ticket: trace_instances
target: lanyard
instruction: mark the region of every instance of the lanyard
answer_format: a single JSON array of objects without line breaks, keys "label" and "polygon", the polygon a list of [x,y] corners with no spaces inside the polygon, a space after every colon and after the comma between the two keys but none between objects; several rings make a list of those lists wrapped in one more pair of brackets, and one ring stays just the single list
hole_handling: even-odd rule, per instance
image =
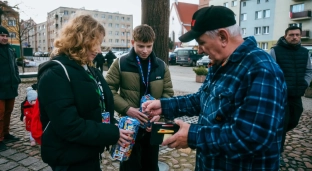
[{"label": "lanyard", "polygon": [[143,83],[146,87],[146,90],[144,94],[145,96],[148,90],[149,80],[149,76],[151,69],[151,58],[149,58],[148,69],[146,81],[145,83],[144,74],[142,68],[141,63],[138,56],[136,56],[137,62],[138,62],[138,66],[139,66],[142,78]]},{"label": "lanyard", "polygon": [[104,99],[104,94],[101,83],[97,76],[88,68],[87,72],[91,75],[90,76],[95,82],[98,88],[98,93],[100,96],[100,105],[102,112],[105,112],[105,107],[106,109]]}]

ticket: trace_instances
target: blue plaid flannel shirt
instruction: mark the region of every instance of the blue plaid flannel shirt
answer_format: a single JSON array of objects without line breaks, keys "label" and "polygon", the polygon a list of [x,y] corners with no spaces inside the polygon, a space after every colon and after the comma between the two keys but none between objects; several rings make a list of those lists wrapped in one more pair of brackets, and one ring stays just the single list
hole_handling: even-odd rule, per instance
[{"label": "blue plaid flannel shirt", "polygon": [[257,170],[266,171],[279,169],[279,160],[283,129],[284,107],[286,104],[287,89],[283,73],[275,61],[269,54],[258,48],[254,37],[247,37],[243,43],[233,52],[225,66],[216,66],[210,67],[205,81],[197,93],[184,96],[179,96],[167,99],[161,99],[162,112],[165,118],[171,119],[185,115],[190,116],[199,115],[198,124],[191,124],[188,134],[188,146],[197,150],[195,171],[220,170],[230,170],[237,171],[244,170],[253,171]]}]

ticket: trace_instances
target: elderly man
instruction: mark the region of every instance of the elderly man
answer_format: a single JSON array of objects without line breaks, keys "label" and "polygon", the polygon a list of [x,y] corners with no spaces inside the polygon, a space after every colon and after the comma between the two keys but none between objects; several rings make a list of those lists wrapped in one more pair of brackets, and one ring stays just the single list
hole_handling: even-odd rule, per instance
[{"label": "elderly man", "polygon": [[190,116],[199,115],[198,124],[189,124],[182,121],[175,121],[181,127],[176,134],[164,141],[162,145],[167,145],[171,148],[184,148],[189,147],[197,150],[195,170],[201,171],[208,170],[248,170],[252,171],[259,170],[278,170],[280,152],[283,130],[283,117],[285,113],[286,95],[286,86],[283,74],[276,62],[272,59],[268,53],[257,47],[257,43],[254,37],[242,38],[239,27],[236,23],[233,11],[223,6],[211,6],[200,9],[193,14],[191,30],[179,38],[182,42],[187,42],[195,38],[198,43],[198,52],[207,54],[214,62],[210,68],[205,81],[197,93],[165,99],[150,101],[143,104],[144,112],[154,115],[162,114],[165,118],[170,119],[184,115]]},{"label": "elderly man", "polygon": [[21,81],[20,80],[19,75],[18,68],[15,61],[16,56],[14,52],[10,47],[8,40],[9,33],[7,29],[0,25],[0,151],[7,149],[7,148],[3,141],[5,140],[6,142],[19,140],[20,139],[10,134],[9,133],[10,118],[13,110],[15,98],[18,94],[18,86]]}]

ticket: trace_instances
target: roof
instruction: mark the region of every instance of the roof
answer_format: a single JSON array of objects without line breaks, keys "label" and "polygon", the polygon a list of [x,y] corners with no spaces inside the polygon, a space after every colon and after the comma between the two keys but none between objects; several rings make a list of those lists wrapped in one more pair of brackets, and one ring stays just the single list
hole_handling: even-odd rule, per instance
[{"label": "roof", "polygon": [[191,29],[191,26],[184,26],[184,28],[188,31],[192,30]]},{"label": "roof", "polygon": [[[198,6],[197,4],[193,4],[181,2],[177,2],[179,3],[174,3],[174,5],[175,5],[178,12],[178,15],[180,19],[183,24],[191,24],[193,14],[198,10]],[[189,30],[188,28],[187,30]]]}]

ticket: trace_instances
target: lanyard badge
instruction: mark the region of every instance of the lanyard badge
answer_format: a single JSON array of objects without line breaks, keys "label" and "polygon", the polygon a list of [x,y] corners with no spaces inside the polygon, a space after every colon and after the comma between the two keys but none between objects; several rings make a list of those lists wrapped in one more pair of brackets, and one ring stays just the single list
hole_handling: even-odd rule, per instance
[{"label": "lanyard badge", "polygon": [[138,56],[136,56],[136,57],[140,71],[143,83],[146,87],[146,90],[144,94],[145,96],[148,90],[149,81],[149,77],[151,69],[151,58],[149,58],[148,69],[146,80],[146,81],[145,83],[144,75],[140,60]]}]

